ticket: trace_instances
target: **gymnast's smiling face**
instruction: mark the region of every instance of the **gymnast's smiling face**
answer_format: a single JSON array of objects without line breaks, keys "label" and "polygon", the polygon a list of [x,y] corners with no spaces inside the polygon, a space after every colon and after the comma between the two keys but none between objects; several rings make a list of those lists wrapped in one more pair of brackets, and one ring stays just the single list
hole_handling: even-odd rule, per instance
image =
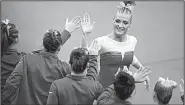
[{"label": "gymnast's smiling face", "polygon": [[122,9],[118,9],[118,12],[117,10],[116,14],[113,19],[114,33],[117,37],[121,37],[121,36],[125,35],[130,27],[132,19],[131,11],[129,9],[125,8],[120,8]]}]

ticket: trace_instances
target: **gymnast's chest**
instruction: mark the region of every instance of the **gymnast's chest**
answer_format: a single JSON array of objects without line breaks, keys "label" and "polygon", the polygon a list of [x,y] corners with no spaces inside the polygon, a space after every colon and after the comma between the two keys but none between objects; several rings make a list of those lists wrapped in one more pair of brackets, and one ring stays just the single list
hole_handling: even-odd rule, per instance
[{"label": "gymnast's chest", "polygon": [[120,52],[118,53],[112,53],[108,54],[111,55],[115,57],[117,54],[117,58],[118,57],[124,58],[125,52],[134,51],[135,47],[135,44],[130,42],[126,43],[120,43],[122,42],[118,43],[117,43],[109,41],[104,41],[106,42],[102,42],[102,44],[100,46],[99,54],[102,55],[105,53],[110,52]]}]

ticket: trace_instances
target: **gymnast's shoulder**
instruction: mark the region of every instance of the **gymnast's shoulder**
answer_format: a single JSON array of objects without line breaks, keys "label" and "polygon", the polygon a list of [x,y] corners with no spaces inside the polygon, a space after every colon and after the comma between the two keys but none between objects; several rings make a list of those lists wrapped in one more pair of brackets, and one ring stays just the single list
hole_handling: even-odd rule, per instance
[{"label": "gymnast's shoulder", "polygon": [[137,43],[137,38],[135,36],[131,35],[126,34],[128,35],[127,36],[128,40],[134,43]]},{"label": "gymnast's shoulder", "polygon": [[98,41],[99,42],[103,40],[106,40],[108,36],[109,35],[103,35],[105,36],[100,36],[94,39],[94,41]]}]

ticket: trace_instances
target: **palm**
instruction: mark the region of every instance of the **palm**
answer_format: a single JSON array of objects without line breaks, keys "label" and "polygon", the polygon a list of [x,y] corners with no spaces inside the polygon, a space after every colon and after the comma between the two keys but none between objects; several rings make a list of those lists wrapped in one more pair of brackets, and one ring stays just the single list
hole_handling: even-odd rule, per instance
[{"label": "palm", "polygon": [[141,82],[145,81],[148,74],[150,74],[150,72],[151,72],[149,67],[145,67],[140,69],[133,75],[135,80],[135,81],[140,83]]},{"label": "palm", "polygon": [[82,26],[83,32],[86,33],[91,33],[92,29],[93,31],[93,26],[89,23],[83,23]]},{"label": "palm", "polygon": [[82,17],[78,16],[72,19],[72,20],[68,22],[68,17],[66,20],[65,29],[69,32],[71,33],[81,26],[80,21],[81,23],[81,18]]},{"label": "palm", "polygon": [[95,22],[91,23],[91,21],[90,16],[86,13],[83,18],[81,25],[82,25],[82,30],[84,34],[87,34],[92,32],[93,28]]}]

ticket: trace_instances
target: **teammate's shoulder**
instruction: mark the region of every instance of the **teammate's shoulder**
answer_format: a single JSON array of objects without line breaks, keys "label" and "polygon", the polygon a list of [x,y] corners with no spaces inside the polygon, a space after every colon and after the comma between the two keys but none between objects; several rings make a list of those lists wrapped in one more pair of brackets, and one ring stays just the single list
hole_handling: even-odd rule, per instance
[{"label": "teammate's shoulder", "polygon": [[33,51],[29,54],[37,54],[41,52],[43,50],[35,50],[37,51]]},{"label": "teammate's shoulder", "polygon": [[63,65],[69,65],[69,63],[65,61],[59,59],[58,62]]}]

